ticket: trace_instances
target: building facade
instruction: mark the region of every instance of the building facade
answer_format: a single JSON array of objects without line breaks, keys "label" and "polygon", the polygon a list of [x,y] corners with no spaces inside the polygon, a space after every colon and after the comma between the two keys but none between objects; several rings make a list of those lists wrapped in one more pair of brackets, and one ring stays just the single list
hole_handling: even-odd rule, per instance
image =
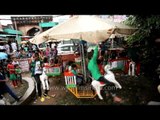
[{"label": "building facade", "polygon": [[23,36],[34,36],[37,32],[41,32],[45,31],[43,29],[39,24],[41,23],[45,23],[52,22],[53,17],[51,16],[19,16],[21,17],[17,16],[17,17],[15,16],[10,18],[12,19],[11,20],[13,24],[14,29],[17,30],[21,31]]}]

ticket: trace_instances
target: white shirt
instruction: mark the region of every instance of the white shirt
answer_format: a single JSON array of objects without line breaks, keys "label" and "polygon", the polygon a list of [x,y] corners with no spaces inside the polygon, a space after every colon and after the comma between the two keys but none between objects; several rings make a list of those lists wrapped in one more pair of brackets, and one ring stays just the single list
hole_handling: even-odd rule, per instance
[{"label": "white shirt", "polygon": [[19,66],[19,62],[17,61],[13,61],[12,64],[14,65],[18,64]]},{"label": "white shirt", "polygon": [[4,46],[0,45],[0,49],[2,50],[5,49]]},{"label": "white shirt", "polygon": [[5,48],[8,54],[10,53],[10,47],[7,43],[5,46]]},{"label": "white shirt", "polygon": [[34,45],[32,45],[32,49],[35,50],[36,50],[36,46]]},{"label": "white shirt", "polygon": [[13,51],[16,50],[17,50],[17,46],[16,43],[11,43],[11,44]]},{"label": "white shirt", "polygon": [[40,65],[40,61],[37,61],[35,65],[35,73],[33,74],[42,74],[42,70]]}]

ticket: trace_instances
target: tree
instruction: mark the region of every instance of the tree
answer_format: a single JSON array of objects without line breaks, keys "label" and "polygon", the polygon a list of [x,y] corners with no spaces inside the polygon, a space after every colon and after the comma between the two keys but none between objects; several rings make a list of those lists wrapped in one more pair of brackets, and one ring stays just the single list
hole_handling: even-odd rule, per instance
[{"label": "tree", "polygon": [[156,72],[155,71],[158,66],[160,63],[160,48],[159,43],[156,43],[155,40],[159,38],[160,38],[160,15],[130,15],[126,21],[124,21],[125,24],[133,26],[137,28],[138,28],[137,32],[134,34],[128,37],[127,40],[128,45],[135,45],[139,44],[140,46],[139,45],[141,56],[141,64],[143,69],[142,70],[143,72],[152,77],[154,76]]}]

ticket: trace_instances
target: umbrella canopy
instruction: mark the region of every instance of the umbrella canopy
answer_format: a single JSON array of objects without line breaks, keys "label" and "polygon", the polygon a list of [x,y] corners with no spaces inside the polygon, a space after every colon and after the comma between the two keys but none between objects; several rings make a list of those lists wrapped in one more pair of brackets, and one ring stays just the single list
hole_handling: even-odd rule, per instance
[{"label": "umbrella canopy", "polygon": [[0,52],[0,60],[7,59],[8,59],[8,55],[6,53],[2,52]]},{"label": "umbrella canopy", "polygon": [[97,43],[105,40],[109,38],[112,33],[117,34],[115,33],[121,34],[130,35],[134,33],[137,29],[123,24],[114,22],[107,20],[103,20],[99,18],[94,16],[80,15],[79,16],[75,16],[71,18],[65,22],[58,25],[36,36],[29,42],[31,42],[35,44],[39,44],[48,40],[48,39],[51,40],[52,39],[53,41],[57,39],[81,39],[91,43]]},{"label": "umbrella canopy", "polygon": [[135,31],[136,33],[137,28],[132,27],[121,23],[115,22],[112,21],[107,19],[108,20],[105,20],[106,23],[110,25],[114,28],[115,28],[114,34],[128,35],[132,35]]},{"label": "umbrella canopy", "polygon": [[30,42],[34,43],[36,44],[41,43],[47,40],[48,39],[82,39],[88,42],[95,43],[105,40],[110,37],[110,36],[114,30],[114,29],[111,25],[104,23],[106,22],[97,17],[93,16],[82,15],[80,16],[75,16],[71,18],[65,22],[62,23],[40,34],[34,37]]},{"label": "umbrella canopy", "polygon": [[50,39],[52,40],[47,40],[46,43],[53,42],[58,42],[72,40],[70,39]]},{"label": "umbrella canopy", "polygon": [[[47,33],[46,38],[55,39],[63,38],[78,39],[82,39],[87,41],[88,42],[95,43],[105,40],[112,34],[130,35],[134,33],[137,29],[133,27],[125,25],[125,24],[114,22],[107,19],[108,20],[103,20],[97,17],[93,16],[76,16],[70,19],[66,22],[65,23],[60,25],[53,29],[49,32]],[[105,22],[106,24],[102,23]],[[107,36],[104,36],[105,35]]]},{"label": "umbrella canopy", "polygon": [[[47,33],[48,32],[52,30],[52,28],[49,29],[43,32],[38,34],[32,38],[28,40],[33,44],[37,44],[37,45],[47,41],[49,39],[44,38],[44,37]],[[54,38],[53,40],[55,40]],[[51,40],[51,39],[50,38],[50,40]]]}]

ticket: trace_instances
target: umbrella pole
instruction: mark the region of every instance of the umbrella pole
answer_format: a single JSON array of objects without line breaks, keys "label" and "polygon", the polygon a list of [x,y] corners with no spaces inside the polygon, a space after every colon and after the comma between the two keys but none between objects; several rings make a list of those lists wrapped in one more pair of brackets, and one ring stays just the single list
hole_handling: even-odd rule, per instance
[{"label": "umbrella pole", "polygon": [[82,71],[85,82],[87,81],[87,77],[86,74],[87,76],[86,71],[86,64],[84,52],[84,45],[82,44],[80,44],[80,54],[81,58],[82,62],[81,60]]},{"label": "umbrella pole", "polygon": [[113,48],[114,41],[112,37],[111,42],[111,48]]},{"label": "umbrella pole", "polygon": [[80,42],[80,52],[81,60],[82,72],[84,78],[84,68],[83,55],[82,44]]},{"label": "umbrella pole", "polygon": [[83,68],[83,72],[85,83],[87,79],[86,72],[86,64],[84,52],[84,45],[83,44],[81,45],[82,47],[81,51],[82,49],[82,56]]}]

